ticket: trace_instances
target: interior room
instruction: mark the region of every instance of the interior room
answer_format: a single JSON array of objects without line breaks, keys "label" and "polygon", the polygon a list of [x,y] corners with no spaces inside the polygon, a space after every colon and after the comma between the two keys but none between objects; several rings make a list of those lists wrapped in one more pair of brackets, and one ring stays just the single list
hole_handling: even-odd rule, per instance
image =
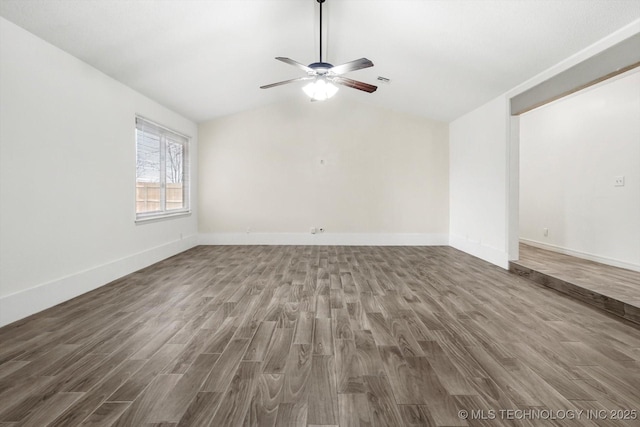
[{"label": "interior room", "polygon": [[146,1],[0,0],[0,426],[365,426],[637,425],[640,413],[640,9],[639,0],[422,0],[278,0]]},{"label": "interior room", "polygon": [[635,68],[520,116],[520,248],[518,261],[512,264],[512,270],[561,291],[569,293],[583,301],[624,317],[633,318],[640,307],[637,290],[640,254],[640,220],[640,193],[633,186],[640,175],[640,163],[636,161],[640,146],[640,127],[636,125],[640,116],[640,72]]}]

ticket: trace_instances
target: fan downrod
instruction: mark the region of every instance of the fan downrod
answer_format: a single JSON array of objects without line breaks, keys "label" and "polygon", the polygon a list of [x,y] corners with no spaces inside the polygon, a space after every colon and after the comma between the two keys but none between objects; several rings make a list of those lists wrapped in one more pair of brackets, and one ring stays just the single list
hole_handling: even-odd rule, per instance
[{"label": "fan downrod", "polygon": [[332,97],[338,89],[333,84],[341,85],[369,93],[373,93],[377,90],[377,86],[344,77],[342,75],[349,72],[371,67],[375,64],[365,57],[335,66],[323,60],[323,16],[322,5],[327,0],[316,0],[319,5],[319,60],[308,65],[303,64],[286,57],[276,57],[275,59],[296,67],[306,72],[305,76],[274,83],[268,85],[260,86],[261,90],[292,83],[312,80],[313,82],[306,85],[304,91],[314,100],[324,100]]}]

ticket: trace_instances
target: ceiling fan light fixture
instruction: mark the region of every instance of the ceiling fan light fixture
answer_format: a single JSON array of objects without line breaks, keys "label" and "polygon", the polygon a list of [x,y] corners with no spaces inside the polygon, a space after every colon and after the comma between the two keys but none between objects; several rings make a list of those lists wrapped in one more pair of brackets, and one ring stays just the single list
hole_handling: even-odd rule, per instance
[{"label": "ceiling fan light fixture", "polygon": [[338,87],[329,81],[324,78],[318,78],[303,87],[303,90],[307,96],[316,101],[323,101],[332,97],[337,93]]},{"label": "ceiling fan light fixture", "polygon": [[320,4],[319,37],[319,61],[308,65],[308,66],[286,57],[276,57],[275,59],[296,67],[306,72],[306,76],[300,77],[266,85],[260,86],[262,90],[296,82],[313,80],[302,89],[313,101],[323,101],[334,96],[338,90],[337,84],[369,93],[373,93],[377,90],[377,86],[344,77],[342,75],[349,72],[371,67],[375,64],[367,58],[362,58],[335,66],[329,63],[323,61],[322,36],[322,4],[327,0],[315,0]]}]

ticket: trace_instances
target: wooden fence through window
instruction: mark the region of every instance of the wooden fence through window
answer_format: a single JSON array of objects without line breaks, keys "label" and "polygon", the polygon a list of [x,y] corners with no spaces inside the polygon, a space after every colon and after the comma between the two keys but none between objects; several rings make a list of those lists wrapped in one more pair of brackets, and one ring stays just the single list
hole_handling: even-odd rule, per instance
[{"label": "wooden fence through window", "polygon": [[[150,182],[136,182],[136,212],[139,213],[161,211],[161,190],[160,183]],[[166,185],[166,210],[172,210],[184,208],[183,187],[183,183],[171,183]]]}]

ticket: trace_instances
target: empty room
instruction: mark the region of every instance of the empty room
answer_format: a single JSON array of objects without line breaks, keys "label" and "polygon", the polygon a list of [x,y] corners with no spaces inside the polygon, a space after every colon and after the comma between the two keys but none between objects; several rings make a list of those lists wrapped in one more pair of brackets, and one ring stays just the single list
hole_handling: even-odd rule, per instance
[{"label": "empty room", "polygon": [[0,0],[0,426],[295,426],[640,426],[640,0]]}]

